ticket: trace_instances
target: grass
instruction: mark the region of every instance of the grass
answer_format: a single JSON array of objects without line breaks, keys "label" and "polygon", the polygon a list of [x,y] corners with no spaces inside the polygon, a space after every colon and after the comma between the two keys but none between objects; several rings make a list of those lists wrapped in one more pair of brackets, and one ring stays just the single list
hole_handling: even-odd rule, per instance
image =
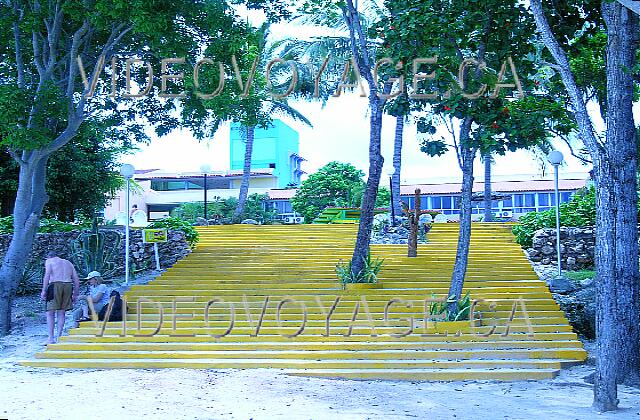
[{"label": "grass", "polygon": [[578,281],[582,281],[588,279],[594,278],[595,276],[595,271],[591,270],[581,270],[577,271],[568,271],[564,273],[567,278],[571,280]]}]

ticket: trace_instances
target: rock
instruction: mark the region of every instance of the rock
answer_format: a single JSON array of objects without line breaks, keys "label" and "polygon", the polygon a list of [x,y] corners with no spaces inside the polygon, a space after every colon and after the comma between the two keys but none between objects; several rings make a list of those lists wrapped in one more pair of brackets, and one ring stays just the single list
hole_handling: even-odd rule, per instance
[{"label": "rock", "polygon": [[531,258],[535,257],[539,257],[541,254],[541,252],[533,248],[530,248],[526,250],[528,256]]},{"label": "rock", "polygon": [[595,315],[596,311],[595,304],[595,285],[592,281],[592,283],[576,291],[565,294],[558,294],[554,295],[556,300],[566,315],[575,332],[580,335],[588,339],[595,339]]},{"label": "rock", "polygon": [[593,278],[589,278],[591,279],[584,279],[581,283],[581,287],[583,288],[595,286],[595,279]]},{"label": "rock", "polygon": [[544,265],[549,265],[551,263],[551,259],[547,257],[543,258],[542,258],[540,262]]},{"label": "rock", "polygon": [[251,219],[246,219],[242,221],[241,224],[259,225],[260,223],[258,221]]},{"label": "rock", "polygon": [[551,255],[556,253],[556,251],[554,247],[547,245],[546,245],[542,247],[540,251],[543,255]]},{"label": "rock", "polygon": [[421,214],[419,220],[419,224],[420,226],[424,226],[425,224],[429,224],[433,222],[433,217],[429,214]]},{"label": "rock", "polygon": [[553,293],[557,293],[564,294],[575,291],[578,288],[574,282],[566,278],[562,277],[555,277],[547,281],[548,286]]}]

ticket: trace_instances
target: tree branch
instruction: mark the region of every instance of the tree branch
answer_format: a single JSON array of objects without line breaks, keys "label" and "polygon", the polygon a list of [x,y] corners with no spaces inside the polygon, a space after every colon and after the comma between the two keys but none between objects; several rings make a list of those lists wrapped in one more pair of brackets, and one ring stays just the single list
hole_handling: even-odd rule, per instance
[{"label": "tree branch", "polygon": [[23,19],[23,11],[18,9],[18,3],[14,1],[13,6],[15,16],[16,14],[16,19],[13,23],[13,27],[15,47],[15,54],[17,70],[17,83],[19,88],[24,88],[25,82],[25,73],[23,57],[22,50],[22,44],[20,36],[19,22]]},{"label": "tree branch", "polygon": [[569,138],[567,136],[563,135],[552,129],[550,131],[562,140],[563,140],[569,149],[572,156],[580,161],[585,164],[593,164],[593,161],[586,158],[575,153],[574,149]]},{"label": "tree branch", "polygon": [[41,50],[37,32],[33,30],[32,35],[32,42],[34,54],[34,63],[41,79],[44,77],[45,73],[44,63],[42,55],[42,50]]},{"label": "tree branch", "polygon": [[[364,35],[357,10],[352,0],[347,0],[347,7],[343,9],[343,14],[349,28],[352,50],[354,56],[358,62],[358,65],[369,86],[369,94],[370,100],[375,100],[377,97],[378,89],[371,73],[371,59],[368,53],[366,39]],[[362,53],[358,54],[358,44]]]},{"label": "tree branch", "polygon": [[68,57],[69,65],[66,95],[69,100],[69,112],[73,111],[73,100],[72,102],[75,84],[75,80],[77,73],[77,65],[76,60],[82,36],[86,33],[89,27],[88,21],[86,19],[80,28],[74,33],[70,50]]},{"label": "tree branch", "polygon": [[565,52],[557,40],[544,13],[541,0],[531,0],[530,6],[536,22],[537,29],[540,32],[546,47],[550,52],[559,67],[558,70],[570,97],[574,108],[574,112],[582,139],[589,150],[593,158],[602,153],[603,149],[602,145],[595,136],[593,124],[589,116],[583,94],[580,89],[571,70],[568,58]]},{"label": "tree branch", "polygon": [[637,14],[640,14],[640,2],[636,0],[617,0],[617,1]]},{"label": "tree branch", "polygon": [[18,154],[18,153],[10,148],[7,148],[6,150],[9,155],[20,165],[26,164],[26,163]]},{"label": "tree branch", "polygon": [[58,44],[60,37],[61,28],[62,24],[63,13],[60,7],[59,3],[56,2],[55,11],[53,19],[53,23],[50,25],[45,21],[48,31],[47,37],[48,47],[48,58],[47,71],[52,72],[56,62],[57,53],[58,49]]}]

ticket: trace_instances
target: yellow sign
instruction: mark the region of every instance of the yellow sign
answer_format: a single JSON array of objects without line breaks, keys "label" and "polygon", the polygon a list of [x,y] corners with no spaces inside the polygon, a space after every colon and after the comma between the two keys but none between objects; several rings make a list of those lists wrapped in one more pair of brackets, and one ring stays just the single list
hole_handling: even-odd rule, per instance
[{"label": "yellow sign", "polygon": [[163,243],[168,241],[167,235],[167,231],[166,227],[161,229],[143,229],[143,243]]}]

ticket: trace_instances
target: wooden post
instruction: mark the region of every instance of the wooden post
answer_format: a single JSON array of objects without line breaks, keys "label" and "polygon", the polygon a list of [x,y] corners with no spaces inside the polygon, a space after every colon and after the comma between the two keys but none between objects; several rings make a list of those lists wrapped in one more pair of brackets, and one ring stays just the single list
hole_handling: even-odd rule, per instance
[{"label": "wooden post", "polygon": [[414,199],[414,209],[413,213],[409,211],[408,213],[408,217],[410,225],[410,232],[408,240],[408,257],[412,258],[417,256],[418,239],[419,221],[421,213],[421,190],[416,188]]}]

